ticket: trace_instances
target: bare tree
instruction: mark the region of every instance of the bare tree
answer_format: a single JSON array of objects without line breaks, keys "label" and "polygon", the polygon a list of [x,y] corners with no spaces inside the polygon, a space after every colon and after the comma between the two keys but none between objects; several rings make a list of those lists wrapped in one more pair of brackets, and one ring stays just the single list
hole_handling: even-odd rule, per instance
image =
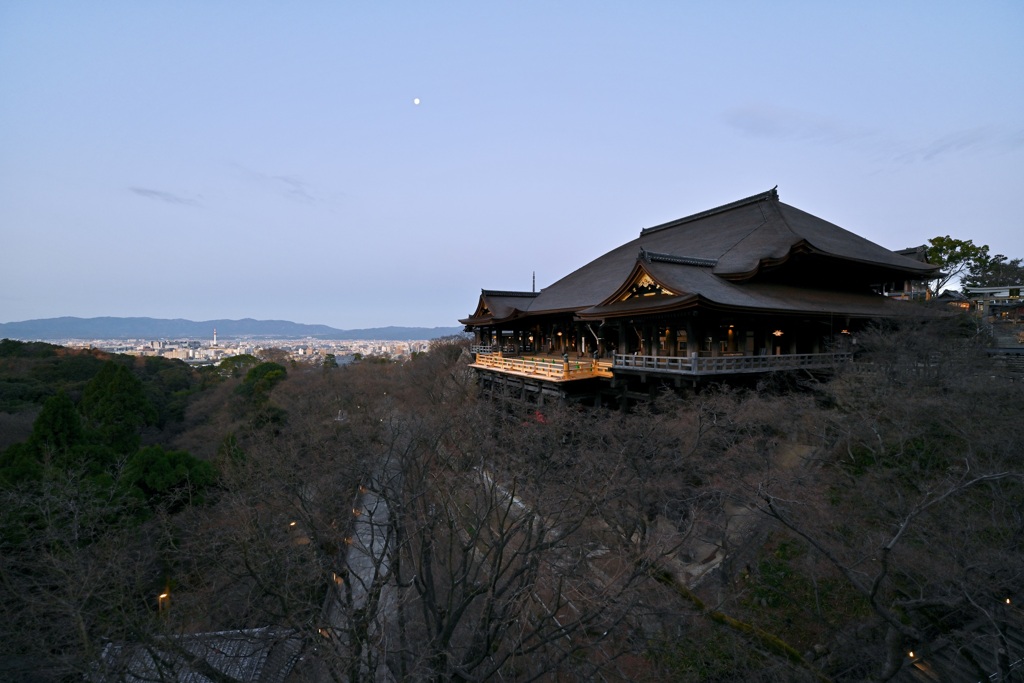
[{"label": "bare tree", "polygon": [[0,602],[0,638],[4,643],[4,678],[54,680],[83,676],[91,672],[106,641],[150,633],[154,628],[160,581],[159,567],[147,534],[150,527],[133,523],[132,504],[115,486],[102,486],[83,473],[72,470],[34,485],[0,490],[0,586],[5,597]]},{"label": "bare tree", "polygon": [[[1019,550],[1024,531],[1024,474],[1019,461],[1019,444],[1024,442],[1018,415],[1024,403],[1020,385],[994,377],[984,357],[973,353],[970,339],[903,330],[863,339],[870,348],[865,371],[846,375],[823,389],[831,410],[816,411],[821,439],[811,468],[744,478],[761,499],[761,510],[801,540],[841,578],[868,612],[860,622],[834,625],[831,661],[826,665],[841,677],[863,676],[886,681],[923,654],[946,645],[954,651],[978,639],[979,633],[999,629],[990,615],[995,606],[1013,595],[1024,576],[1024,560]],[[977,654],[975,675],[987,676],[997,670],[995,651]]]}]

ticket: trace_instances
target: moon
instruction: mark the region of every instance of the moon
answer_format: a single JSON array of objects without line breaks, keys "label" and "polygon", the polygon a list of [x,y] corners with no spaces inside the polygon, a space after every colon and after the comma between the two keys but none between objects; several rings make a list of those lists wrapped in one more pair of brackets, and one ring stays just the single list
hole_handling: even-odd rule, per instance
[{"label": "moon", "polygon": [[420,98],[417,97],[413,99],[413,104],[418,106],[421,102]]}]

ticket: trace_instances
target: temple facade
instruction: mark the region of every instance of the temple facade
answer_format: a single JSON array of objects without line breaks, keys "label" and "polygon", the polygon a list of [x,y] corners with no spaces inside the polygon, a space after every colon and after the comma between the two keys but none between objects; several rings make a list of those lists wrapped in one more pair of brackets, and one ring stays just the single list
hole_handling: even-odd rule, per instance
[{"label": "temple facade", "polygon": [[775,188],[767,192],[640,231],[639,236],[576,270],[538,292],[482,290],[474,312],[461,321],[474,336],[475,363],[484,386],[539,399],[572,392],[567,383],[598,383],[597,392],[613,389],[642,394],[651,384],[693,382],[708,378],[798,369],[827,369],[848,357],[858,331],[874,320],[922,314],[920,306],[885,294],[886,283],[926,281],[937,267],[880,246],[824,220],[781,202]]}]

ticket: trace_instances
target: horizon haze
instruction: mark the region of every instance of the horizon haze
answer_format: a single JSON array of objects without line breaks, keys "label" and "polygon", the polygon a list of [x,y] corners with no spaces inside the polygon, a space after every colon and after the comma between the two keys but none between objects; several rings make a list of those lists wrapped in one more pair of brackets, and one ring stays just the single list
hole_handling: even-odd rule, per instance
[{"label": "horizon haze", "polygon": [[652,226],[777,187],[781,200],[893,250],[919,245],[940,234],[970,240],[1012,257],[1024,256],[1024,231],[1016,203],[1024,180],[1024,3],[1006,1],[827,4],[783,2],[593,4],[584,2],[492,4],[307,3],[297,6],[227,2],[14,2],[0,4],[0,238],[6,259],[0,274],[0,321],[72,316],[283,319],[342,328],[453,326],[472,312],[481,289],[539,290]]},{"label": "horizon haze", "polygon": [[462,327],[425,327],[391,326],[355,329],[340,329],[318,324],[303,324],[285,320],[225,319],[194,321],[183,319],[161,319],[146,317],[106,317],[84,318],[67,316],[63,317],[0,323],[0,337],[26,341],[40,341],[100,339],[198,339],[212,337],[215,333],[222,339],[236,338],[354,340],[379,340],[402,341],[431,339],[458,334]]}]

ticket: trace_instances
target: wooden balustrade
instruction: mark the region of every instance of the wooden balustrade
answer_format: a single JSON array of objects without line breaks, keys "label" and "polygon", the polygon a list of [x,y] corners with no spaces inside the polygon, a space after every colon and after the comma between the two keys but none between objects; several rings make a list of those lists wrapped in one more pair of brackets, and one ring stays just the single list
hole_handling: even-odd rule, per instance
[{"label": "wooden balustrade", "polygon": [[851,353],[813,353],[811,354],[791,354],[752,356],[736,355],[732,356],[701,357],[694,355],[687,357],[670,357],[615,354],[612,370],[628,370],[693,375],[738,374],[803,369],[827,369],[850,359]]},{"label": "wooden balustrade", "polygon": [[677,357],[616,354],[612,361],[584,358],[566,361],[555,357],[521,357],[509,358],[496,354],[480,353],[472,365],[479,368],[555,381],[567,381],[598,377],[611,378],[616,371],[661,373],[671,375],[697,376],[738,374],[805,369],[828,369],[850,359],[850,353],[792,354],[755,356]]},{"label": "wooden balustrade", "polygon": [[598,362],[591,359],[580,359],[567,361],[563,359],[539,357],[507,358],[495,355],[478,355],[473,365],[477,367],[517,374],[532,376],[554,381],[576,380],[597,376],[611,376],[610,364]]},{"label": "wooden balustrade", "polygon": [[488,345],[470,345],[470,352],[476,354],[489,354],[496,353],[497,350],[495,346],[487,344]]},{"label": "wooden balustrade", "polygon": [[507,355],[514,355],[532,351],[532,346],[528,345],[521,346],[514,344],[503,344],[500,348],[495,344],[472,344],[469,349],[471,353],[480,354],[492,354],[500,352]]}]

